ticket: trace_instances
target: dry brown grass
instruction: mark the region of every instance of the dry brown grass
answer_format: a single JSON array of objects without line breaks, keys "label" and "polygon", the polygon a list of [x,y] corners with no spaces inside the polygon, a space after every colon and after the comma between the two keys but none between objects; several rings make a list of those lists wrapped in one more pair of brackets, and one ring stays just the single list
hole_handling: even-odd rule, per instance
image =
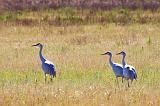
[{"label": "dry brown grass", "polygon": [[[160,55],[159,56],[160,48],[160,34],[159,25],[145,24],[141,25],[139,24],[135,24],[123,26],[118,26],[114,24],[103,25],[96,24],[92,25],[87,25],[58,27],[49,25],[29,26],[21,26],[1,25],[0,32],[0,83],[0,106],[9,105],[36,105],[73,106],[106,106],[110,105],[115,106],[143,106],[141,105],[150,106],[156,106],[160,105],[160,91],[159,89],[160,85],[159,81],[160,69],[159,61]],[[136,68],[138,75],[138,81],[135,81],[131,87],[127,89],[125,85],[120,83],[120,87],[115,85],[115,79],[112,71],[108,63],[108,57],[102,56],[99,54],[111,50],[114,54],[122,50],[127,51],[127,57],[126,59],[127,63],[132,64]],[[30,46],[38,42],[44,43],[44,56],[55,63],[58,75],[56,79],[51,83],[44,84],[43,76],[41,71],[40,62],[38,55],[38,50]],[[120,63],[122,58],[114,55],[113,60]]]}]

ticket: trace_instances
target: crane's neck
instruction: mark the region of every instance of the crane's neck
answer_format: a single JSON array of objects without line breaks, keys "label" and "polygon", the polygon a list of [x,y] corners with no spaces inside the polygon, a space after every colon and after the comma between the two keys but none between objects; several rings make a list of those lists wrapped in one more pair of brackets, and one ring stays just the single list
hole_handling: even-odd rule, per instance
[{"label": "crane's neck", "polygon": [[42,52],[43,46],[40,47],[39,55],[42,62],[45,62],[45,58],[43,57]]},{"label": "crane's neck", "polygon": [[124,68],[126,64],[125,61],[125,55],[123,55],[122,62],[123,68]]},{"label": "crane's neck", "polygon": [[109,55],[109,62],[112,67],[113,64],[112,59],[112,55]]}]

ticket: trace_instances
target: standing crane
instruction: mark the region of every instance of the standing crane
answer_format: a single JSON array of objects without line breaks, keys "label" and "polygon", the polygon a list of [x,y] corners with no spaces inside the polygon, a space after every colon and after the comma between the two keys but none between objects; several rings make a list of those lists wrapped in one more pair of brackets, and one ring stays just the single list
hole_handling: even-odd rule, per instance
[{"label": "standing crane", "polygon": [[130,65],[126,64],[125,60],[126,54],[124,51],[121,52],[116,55],[122,55],[123,56],[122,60],[123,70],[123,75],[125,79],[126,79],[128,83],[128,87],[130,87],[129,82],[129,78],[131,80],[131,84],[134,79],[136,80],[137,78],[137,74],[134,67]]},{"label": "standing crane", "polygon": [[123,66],[121,64],[115,63],[112,61],[112,53],[109,51],[100,55],[108,55],[109,57],[109,63],[112,68],[113,71],[116,77],[116,80],[118,84],[118,77],[122,77],[122,84],[123,82]]},{"label": "standing crane", "polygon": [[44,73],[45,83],[46,81],[46,75],[49,74],[50,75],[50,79],[52,82],[52,78],[56,77],[56,73],[54,64],[50,61],[44,58],[42,54],[43,45],[41,43],[37,43],[37,44],[31,46],[35,46],[39,48],[40,49],[39,52],[40,59],[42,64],[42,68]]}]

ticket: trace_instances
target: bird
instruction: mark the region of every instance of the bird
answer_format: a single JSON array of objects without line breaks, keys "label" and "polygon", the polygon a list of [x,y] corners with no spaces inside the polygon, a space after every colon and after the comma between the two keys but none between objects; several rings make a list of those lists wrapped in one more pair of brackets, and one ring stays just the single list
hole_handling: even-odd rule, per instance
[{"label": "bird", "polygon": [[133,80],[137,80],[137,74],[135,68],[133,66],[126,64],[125,60],[126,54],[124,51],[119,52],[121,53],[117,53],[117,55],[122,55],[123,56],[122,61],[123,71],[123,75],[125,79],[126,79],[128,83],[128,87],[130,87],[129,82],[130,79],[132,84]]},{"label": "bird", "polygon": [[109,62],[110,66],[111,66],[116,78],[117,84],[118,82],[118,77],[122,77],[122,84],[123,82],[123,66],[121,64],[115,63],[112,61],[112,53],[109,51],[106,52],[100,55],[108,55],[109,57]]},{"label": "bird", "polygon": [[37,47],[40,49],[39,52],[40,59],[42,64],[41,65],[42,69],[44,73],[45,83],[46,81],[46,77],[48,73],[50,75],[50,79],[52,82],[52,78],[56,77],[56,73],[55,66],[52,62],[43,57],[42,53],[43,45],[40,43],[38,43],[34,45],[31,45]]}]

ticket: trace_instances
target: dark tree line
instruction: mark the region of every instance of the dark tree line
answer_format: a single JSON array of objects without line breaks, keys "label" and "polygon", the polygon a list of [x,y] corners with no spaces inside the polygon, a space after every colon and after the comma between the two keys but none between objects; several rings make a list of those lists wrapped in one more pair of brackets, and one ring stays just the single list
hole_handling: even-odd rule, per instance
[{"label": "dark tree line", "polygon": [[155,10],[159,8],[160,8],[160,0],[0,0],[0,8],[2,9],[17,10],[30,9],[34,10],[43,9],[53,9],[63,7],[67,7],[84,8],[93,8],[97,9],[98,8],[107,10],[115,8],[120,8],[137,9],[150,9]]}]

